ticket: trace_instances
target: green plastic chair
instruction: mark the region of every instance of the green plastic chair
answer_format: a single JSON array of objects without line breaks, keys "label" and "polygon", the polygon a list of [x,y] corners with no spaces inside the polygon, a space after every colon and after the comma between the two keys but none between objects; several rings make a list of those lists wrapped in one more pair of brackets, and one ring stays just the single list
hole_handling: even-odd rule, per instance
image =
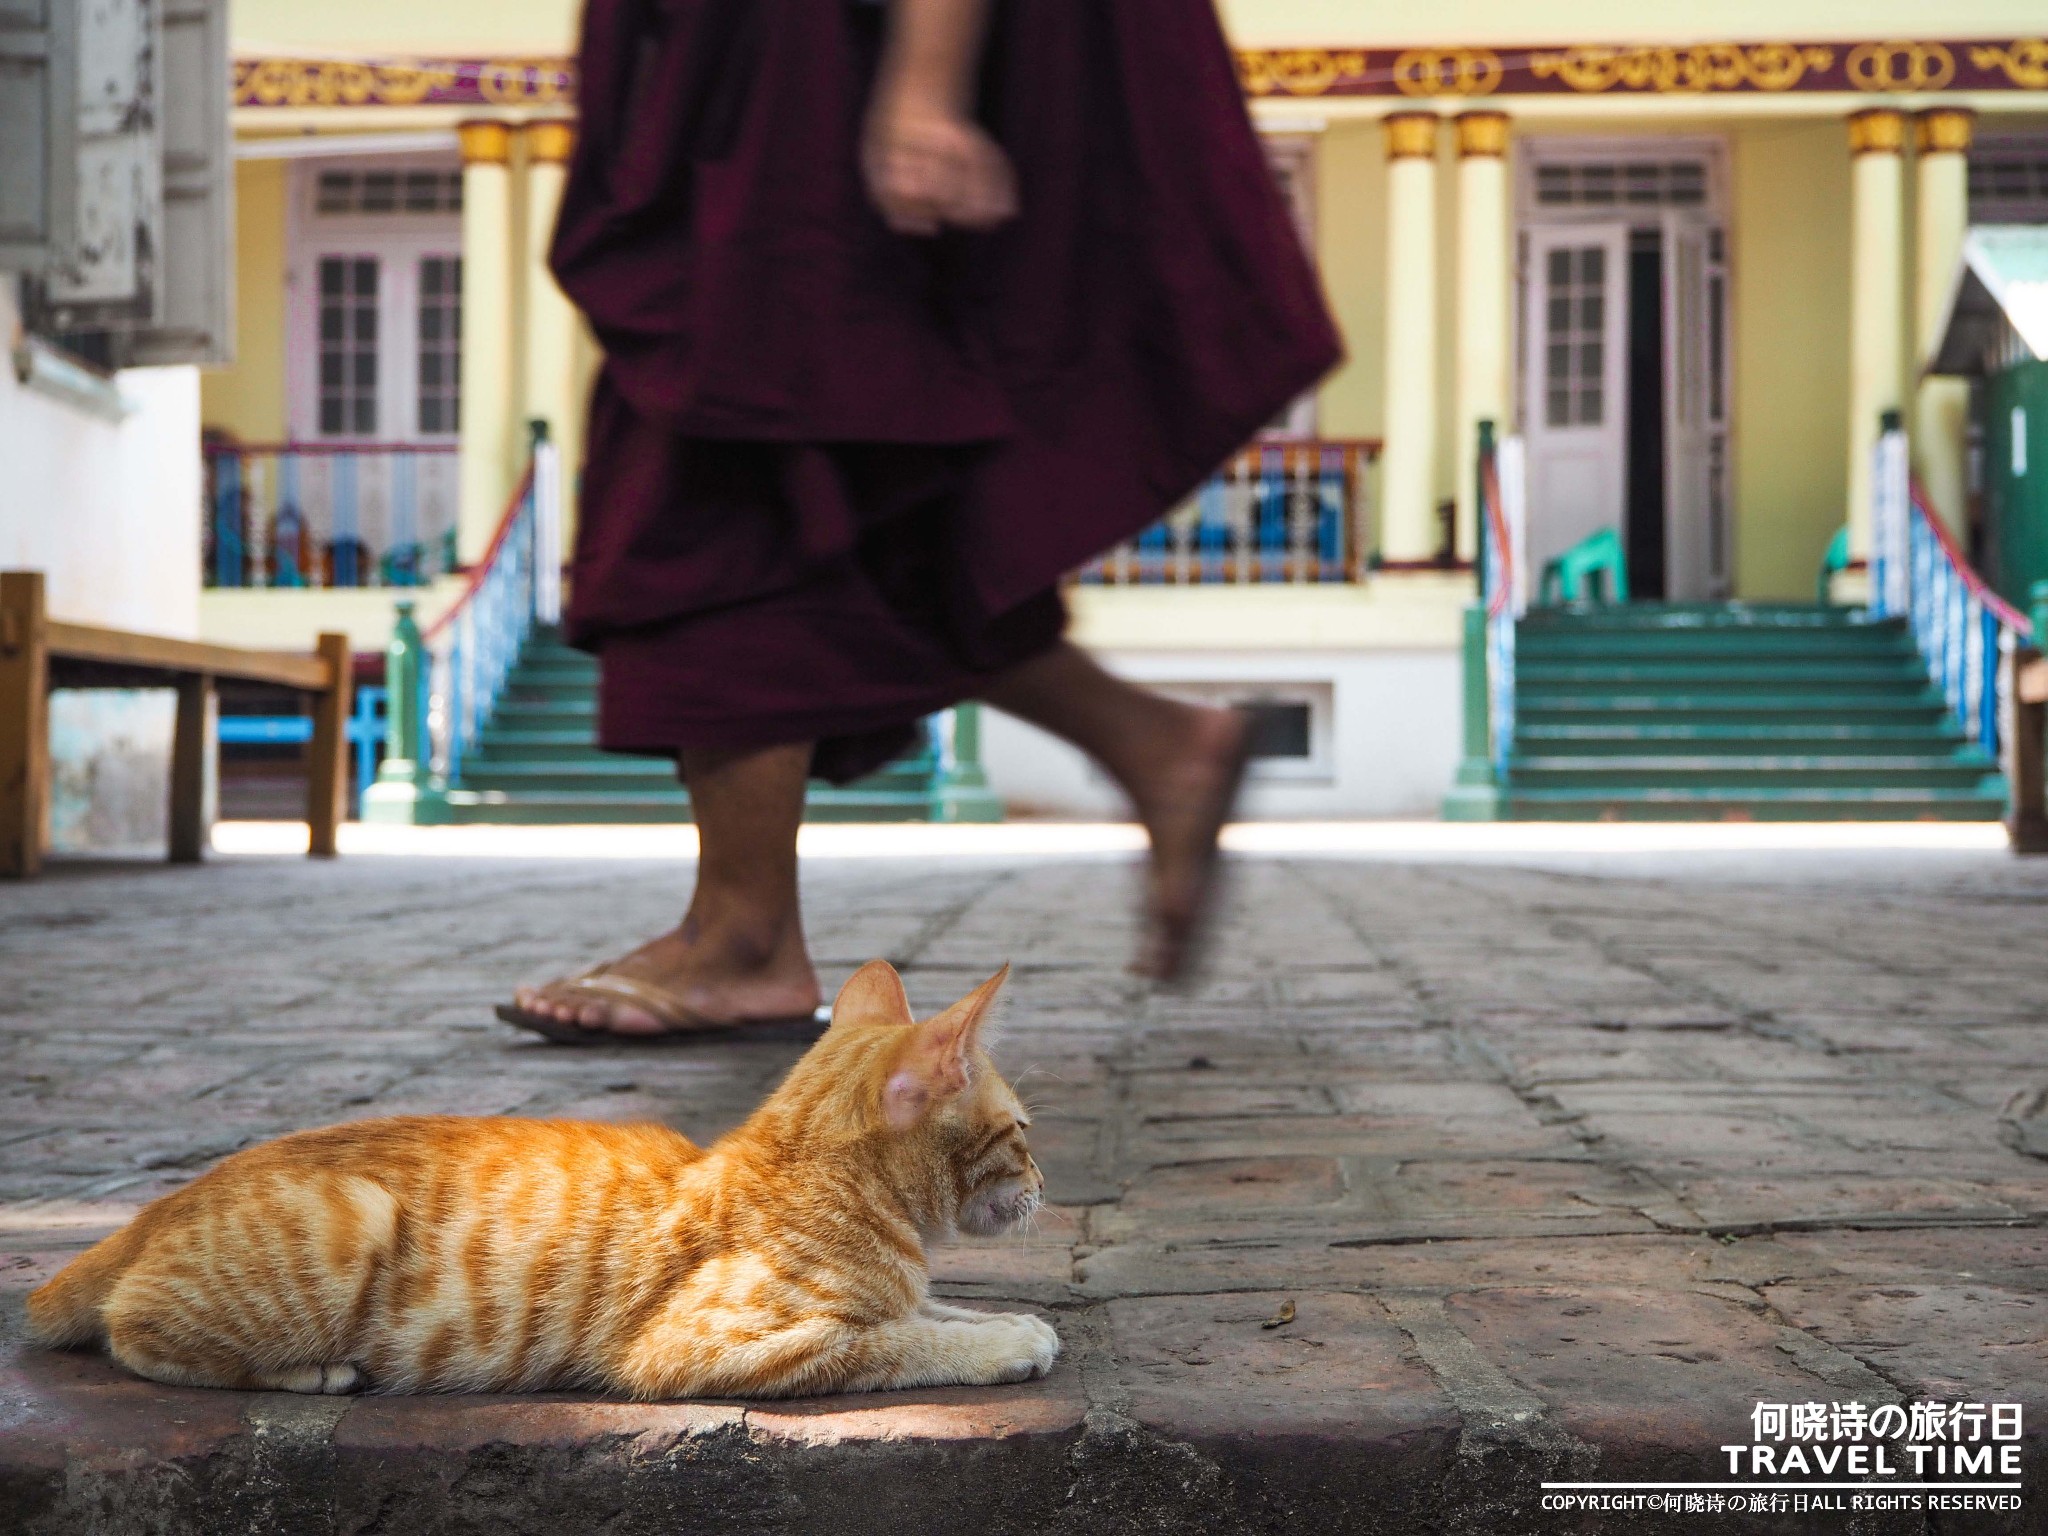
[{"label": "green plastic chair", "polygon": [[1541,578],[1538,603],[1546,606],[1587,601],[1603,603],[1626,603],[1630,600],[1625,557],[1619,533],[1612,528],[1599,530],[1545,564]]},{"label": "green plastic chair", "polygon": [[1816,601],[1824,606],[1830,603],[1832,577],[1851,565],[1849,528],[1845,525],[1833,535],[1826,549],[1816,579]]}]

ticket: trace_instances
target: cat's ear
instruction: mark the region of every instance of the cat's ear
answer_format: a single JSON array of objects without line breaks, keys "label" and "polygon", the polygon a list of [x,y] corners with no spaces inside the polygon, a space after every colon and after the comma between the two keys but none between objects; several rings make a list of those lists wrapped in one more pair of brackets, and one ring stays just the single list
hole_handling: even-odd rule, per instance
[{"label": "cat's ear", "polygon": [[891,1126],[902,1131],[917,1123],[930,1109],[962,1091],[968,1084],[970,1060],[984,1023],[1011,967],[1007,965],[966,997],[930,1019],[913,1027],[884,1089],[884,1110]]},{"label": "cat's ear", "polygon": [[878,959],[861,967],[843,986],[833,1006],[831,1020],[835,1026],[841,1023],[910,1025],[913,1021],[913,1014],[900,976],[887,961]]}]

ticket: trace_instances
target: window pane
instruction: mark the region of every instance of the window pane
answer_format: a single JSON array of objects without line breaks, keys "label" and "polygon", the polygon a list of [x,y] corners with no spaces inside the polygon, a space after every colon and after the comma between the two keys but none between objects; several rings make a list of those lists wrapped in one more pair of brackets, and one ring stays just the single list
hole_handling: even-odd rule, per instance
[{"label": "window pane", "polygon": [[1546,380],[1553,383],[1568,380],[1570,376],[1571,348],[1568,343],[1554,342],[1546,347]]},{"label": "window pane", "polygon": [[1603,391],[1596,385],[1586,385],[1579,390],[1578,422],[1583,425],[1600,425],[1603,420]]},{"label": "window pane", "polygon": [[1579,276],[1582,283],[1596,286],[1604,284],[1605,270],[1605,249],[1597,246],[1582,249],[1580,253]]},{"label": "window pane", "polygon": [[1582,343],[1579,349],[1579,372],[1582,379],[1596,380],[1601,377],[1604,366],[1604,349],[1600,341]]},{"label": "window pane", "polygon": [[1546,425],[1553,427],[1564,427],[1571,425],[1571,391],[1563,388],[1551,388],[1546,393]]},{"label": "window pane", "polygon": [[460,367],[460,258],[439,256],[422,258],[419,271],[419,298],[416,326],[418,354],[416,423],[421,433],[448,433],[456,431],[459,418]]},{"label": "window pane", "polygon": [[1551,251],[1547,259],[1548,281],[1554,288],[1568,285],[1571,281],[1571,255],[1569,251],[1560,249]]}]

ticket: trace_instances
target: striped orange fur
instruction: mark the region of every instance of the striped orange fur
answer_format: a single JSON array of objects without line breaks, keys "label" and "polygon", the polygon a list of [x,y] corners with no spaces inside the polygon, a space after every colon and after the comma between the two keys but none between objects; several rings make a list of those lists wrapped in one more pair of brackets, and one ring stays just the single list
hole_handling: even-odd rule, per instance
[{"label": "striped orange fur", "polygon": [[1012,1382],[1045,1373],[1060,1347],[1053,1328],[1031,1315],[979,1313],[935,1303],[927,1294],[926,1243],[959,1230],[990,1235],[1025,1222],[1041,1200],[1042,1180],[1025,1144],[1026,1111],[990,1062],[980,1035],[1006,970],[934,1018],[916,1023],[896,971],[880,960],[861,969],[839,994],[830,1028],[746,1124],[705,1150],[662,1126],[409,1116],[303,1132],[235,1154],[75,1260],[28,1299],[30,1329],[49,1345],[105,1344],[115,1359],[142,1376],[173,1384],[314,1392],[596,1389],[647,1399],[686,1396],[764,1397],[915,1386]]}]

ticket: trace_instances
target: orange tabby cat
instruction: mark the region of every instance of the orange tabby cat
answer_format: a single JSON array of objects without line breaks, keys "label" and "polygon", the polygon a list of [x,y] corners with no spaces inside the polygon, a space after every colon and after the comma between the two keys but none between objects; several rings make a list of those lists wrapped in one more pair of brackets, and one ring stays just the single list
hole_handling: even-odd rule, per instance
[{"label": "orange tabby cat", "polygon": [[31,1330],[56,1346],[105,1341],[115,1359],[145,1377],[174,1384],[317,1392],[596,1388],[648,1399],[697,1395],[762,1397],[917,1386],[1014,1382],[1045,1373],[1059,1350],[1057,1333],[1037,1317],[949,1308],[928,1298],[925,1243],[959,1229],[989,1235],[1021,1224],[1038,1207],[1043,1181],[1025,1146],[1026,1112],[980,1046],[981,1027],[1008,968],[930,1021],[915,1023],[896,971],[877,960],[856,973],[837,998],[831,1027],[748,1122],[706,1150],[662,1127],[455,1117],[398,1117],[301,1133],[242,1152],[145,1210],[29,1296]]}]

